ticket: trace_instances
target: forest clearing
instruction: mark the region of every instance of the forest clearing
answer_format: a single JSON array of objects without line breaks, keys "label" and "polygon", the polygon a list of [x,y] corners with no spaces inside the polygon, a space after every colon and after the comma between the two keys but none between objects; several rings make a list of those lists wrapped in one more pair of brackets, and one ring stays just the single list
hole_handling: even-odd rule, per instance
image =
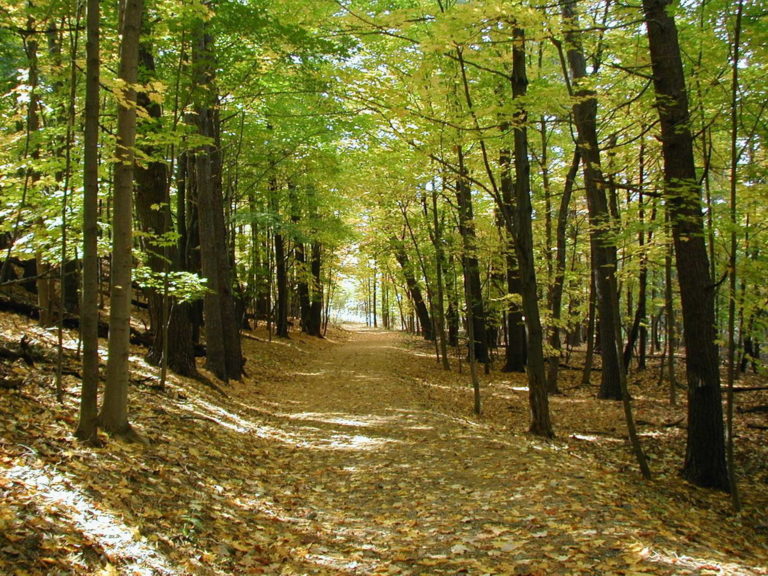
[{"label": "forest clearing", "polygon": [[[564,395],[551,398],[558,437],[549,441],[526,434],[525,376],[497,374],[483,380],[484,416],[473,417],[469,374],[445,373],[435,362],[426,343],[406,335],[358,326],[334,330],[325,341],[293,333],[291,340],[269,340],[263,329],[244,340],[247,376],[221,393],[195,380],[172,376],[165,390],[156,389],[157,371],[140,360],[140,350],[135,350],[130,400],[135,425],[145,444],[129,444],[103,438],[100,447],[86,447],[73,437],[78,382],[69,375],[64,404],[56,404],[51,366],[44,361],[12,368],[25,379],[19,390],[0,390],[0,573],[12,575],[75,574],[175,575],[303,574],[640,575],[768,575],[768,447],[765,441],[765,414],[747,410],[768,403],[766,391],[739,393],[738,453],[744,508],[736,515],[722,492],[695,488],[679,479],[680,453],[684,447],[683,407],[672,407],[650,373],[633,388],[640,430],[655,479],[643,481],[631,456],[619,403],[595,400],[595,388],[564,382]],[[21,318],[2,316],[4,339],[27,333],[38,350],[47,335]]]}]

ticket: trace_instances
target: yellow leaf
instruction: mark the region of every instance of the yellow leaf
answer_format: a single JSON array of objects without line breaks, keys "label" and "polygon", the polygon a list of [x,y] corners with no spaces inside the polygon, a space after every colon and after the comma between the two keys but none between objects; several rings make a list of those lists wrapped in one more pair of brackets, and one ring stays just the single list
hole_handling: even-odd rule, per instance
[{"label": "yellow leaf", "polygon": [[107,563],[106,565],[97,572],[96,571],[96,576],[119,576],[119,573],[116,567],[110,563]]}]

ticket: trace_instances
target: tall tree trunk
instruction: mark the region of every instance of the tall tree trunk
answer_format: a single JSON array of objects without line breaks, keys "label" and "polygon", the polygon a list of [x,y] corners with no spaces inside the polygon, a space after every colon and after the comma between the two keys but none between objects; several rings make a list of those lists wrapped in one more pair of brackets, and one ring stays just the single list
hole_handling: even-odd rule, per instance
[{"label": "tall tree trunk", "polygon": [[299,309],[300,328],[304,333],[308,333],[308,328],[310,309],[310,299],[309,276],[307,268],[307,261],[304,235],[300,230],[300,225],[302,218],[302,212],[297,193],[296,185],[289,181],[288,191],[291,219],[293,227],[293,250],[294,270]]},{"label": "tall tree trunk", "polygon": [[[160,152],[156,148],[143,146],[142,151],[150,160],[135,165],[136,195],[136,211],[142,230],[146,235],[142,238],[151,271],[158,276],[169,274],[171,266],[176,270],[182,269],[178,246],[171,244],[166,235],[172,231],[168,164],[154,157]],[[150,324],[153,335],[153,341],[147,357],[150,363],[158,365],[162,362],[165,354],[165,364],[178,374],[189,376],[197,373],[195,362],[189,305],[177,303],[170,307],[168,295],[152,287],[149,291]],[[151,100],[148,92],[140,91],[137,95],[137,105],[145,111],[151,122],[146,130],[157,130],[162,116],[161,105]],[[139,58],[144,84],[155,76],[155,64],[151,46],[143,41],[139,48]]]},{"label": "tall tree trunk", "polygon": [[[199,273],[201,269],[200,263],[198,213],[194,172],[194,158],[192,153],[184,152],[178,157],[177,164],[176,188],[177,194],[177,226],[179,237],[178,245],[179,249],[179,268],[185,271]],[[203,316],[202,310],[203,304],[200,300],[192,303],[177,304],[187,309],[186,313],[191,327],[191,337],[193,345],[200,342],[200,332]]]},{"label": "tall tree trunk", "polygon": [[[528,113],[522,108],[517,111],[514,126],[515,204],[512,218],[515,234],[515,246],[520,272],[522,300],[528,334],[527,371],[531,417],[530,432],[539,436],[550,437],[554,435],[550,419],[543,349],[543,334],[539,313],[535,267],[533,249],[532,208],[530,194],[530,170],[526,122]],[[525,54],[525,38],[523,29],[514,27],[512,87],[513,98],[525,98],[528,82],[526,73]]]},{"label": "tall tree trunk", "polygon": [[490,363],[486,335],[486,316],[482,293],[479,262],[477,254],[477,242],[470,186],[467,177],[467,169],[465,165],[462,147],[458,145],[459,167],[459,173],[456,183],[456,193],[459,221],[459,232],[462,239],[462,256],[461,261],[465,285],[465,293],[468,298],[465,306],[472,311],[468,316],[472,322],[472,339],[470,343],[474,351],[474,360],[486,364]]},{"label": "tall tree trunk", "polygon": [[[39,135],[41,124],[40,118],[39,73],[39,61],[38,54],[39,44],[35,30],[36,20],[30,15],[27,20],[27,28],[23,43],[28,67],[28,74],[27,81],[29,88],[29,95],[26,110],[26,125],[27,152],[34,165],[40,158],[40,148]],[[48,327],[53,324],[52,306],[53,302],[51,286],[51,267],[44,259],[42,247],[35,251],[36,277],[36,287],[40,325]],[[40,177],[38,165],[26,168],[26,179],[25,186],[39,181]],[[44,225],[42,216],[39,224]]]},{"label": "tall tree trunk", "polygon": [[285,241],[279,221],[280,209],[278,185],[276,179],[272,178],[269,185],[270,203],[270,210],[277,223],[273,238],[275,258],[276,290],[277,294],[275,326],[276,336],[288,339],[288,289],[287,266],[285,250]]},{"label": "tall tree trunk", "polygon": [[319,241],[315,240],[310,243],[310,270],[312,281],[311,288],[310,305],[307,334],[321,338],[323,336],[322,323],[323,299],[323,286],[321,273],[322,269],[322,246]]},{"label": "tall tree trunk", "polygon": [[[310,243],[310,304],[308,318],[308,334],[317,337],[323,337],[323,324],[322,320],[323,310],[323,299],[324,291],[322,279],[322,261],[323,247],[320,241],[317,239],[318,231],[316,227],[319,220],[317,212],[317,206],[314,189],[310,189],[309,194],[309,216],[312,223],[312,234],[313,238]],[[374,296],[374,311],[376,309]]]},{"label": "tall tree trunk", "polygon": [[212,41],[204,23],[199,22],[193,36],[192,47],[192,74],[196,90],[195,114],[198,133],[208,141],[195,150],[195,180],[197,192],[200,241],[200,253],[203,276],[207,279],[209,288],[204,301],[205,326],[207,353],[206,367],[221,380],[238,379],[242,376],[243,361],[239,335],[240,324],[236,317],[232,285],[233,281],[224,215],[224,208],[221,183],[221,166],[218,107],[214,84],[215,70]]},{"label": "tall tree trunk", "polygon": [[107,375],[103,402],[99,418],[102,427],[106,432],[119,435],[130,435],[131,429],[128,419],[128,389],[130,370],[129,358],[130,346],[130,321],[133,231],[132,226],[134,151],[136,132],[135,87],[137,80],[139,43],[142,11],[142,0],[126,0],[123,18],[119,77],[124,83],[123,94],[118,104],[117,119],[116,163],[114,168],[112,270],[110,290],[110,303]]},{"label": "tall tree trunk", "polygon": [[675,21],[669,9],[673,3],[669,0],[642,0],[649,45],[657,108],[660,117],[665,180],[665,198],[670,212],[683,314],[684,337],[686,348],[686,372],[688,388],[688,421],[686,454],[683,472],[685,478],[700,486],[729,490],[730,486],[726,462],[718,349],[716,344],[714,283],[710,276],[701,205],[701,191],[696,174],[685,80]]},{"label": "tall tree trunk", "polygon": [[414,275],[414,271],[402,240],[392,236],[390,241],[395,257],[401,267],[410,294],[413,301],[414,307],[420,323],[421,334],[425,340],[433,340],[434,336],[432,329],[433,325],[430,318],[429,312],[423,297],[420,286]]},{"label": "tall tree trunk", "polygon": [[298,298],[300,322],[301,331],[309,333],[310,293],[308,277],[306,251],[304,242],[295,239],[293,250],[293,256],[296,278],[296,289]]},{"label": "tall tree trunk", "polygon": [[[443,238],[441,220],[438,213],[437,197],[438,193],[437,188],[433,183],[430,194],[432,219],[430,224],[429,218],[426,219],[427,226],[435,252],[436,296],[433,308],[436,324],[436,329],[439,345],[442,366],[444,370],[450,370],[450,366],[447,349],[448,345],[446,331],[444,273],[445,255],[443,247]],[[425,196],[424,201],[425,213],[430,213]]]},{"label": "tall tree trunk", "polygon": [[575,10],[576,0],[562,0],[561,8],[565,22],[565,38],[568,43],[567,58],[573,79],[573,91],[574,101],[572,112],[577,131],[577,145],[582,158],[583,174],[591,228],[590,233],[593,272],[597,294],[597,304],[599,313],[602,374],[599,398],[621,400],[621,359],[616,335],[620,332],[620,316],[618,301],[616,276],[617,262],[616,247],[611,232],[612,226],[606,194],[606,184],[600,162],[600,152],[597,134],[597,101],[595,92],[584,84],[587,78],[586,59],[582,49],[578,21]]},{"label": "tall tree trunk", "polygon": [[590,286],[588,300],[588,314],[586,332],[586,339],[587,347],[585,353],[585,361],[582,373],[581,382],[581,386],[589,386],[591,381],[591,375],[593,367],[596,332],[596,297],[595,278],[594,274],[590,274]]},{"label": "tall tree trunk", "polygon": [[[726,434],[726,459],[729,475],[729,484],[731,491],[731,499],[734,511],[739,512],[741,505],[738,487],[735,477],[733,422],[734,394],[734,386],[736,375],[736,334],[737,268],[738,225],[737,198],[739,148],[739,127],[740,123],[739,110],[739,71],[740,65],[742,22],[744,6],[744,0],[738,0],[737,4],[732,53],[731,112],[730,180],[729,184],[730,220],[731,229],[730,240],[729,275],[728,338],[727,365]],[[743,301],[738,308],[743,322]],[[742,321],[739,327],[739,334],[744,334]],[[748,238],[745,238],[746,249],[748,249]]]},{"label": "tall tree trunk", "polygon": [[[640,260],[640,271],[638,279],[638,302],[633,321],[624,350],[623,361],[625,372],[628,372],[635,344],[637,342],[639,347],[638,356],[638,370],[645,369],[647,331],[646,327],[647,319],[648,256],[645,247],[652,239],[652,231],[648,232],[646,237],[645,226],[646,220],[644,188],[645,182],[645,144],[644,139],[641,135],[639,158],[639,186],[640,190],[638,198],[638,220],[640,227],[638,234],[638,245],[641,249]],[[655,221],[656,209],[655,203],[651,213],[651,222]]]},{"label": "tall tree trunk", "polygon": [[566,263],[566,236],[570,201],[581,158],[578,149],[576,149],[567,175],[557,217],[555,234],[556,254],[553,283],[550,293],[551,326],[549,332],[549,342],[552,352],[548,360],[547,387],[550,393],[558,390],[558,379],[561,345],[561,336],[562,298],[564,290]]},{"label": "tall tree trunk", "polygon": [[97,439],[99,366],[98,309],[99,276],[98,263],[98,189],[99,185],[98,166],[100,67],[100,0],[88,0],[87,6],[86,41],[85,118],[84,135],[83,221],[82,225],[83,241],[82,300],[80,307],[80,332],[83,345],[82,364],[82,382],[78,425],[75,434],[78,439],[93,443]]},{"label": "tall tree trunk", "polygon": [[[500,176],[500,188],[502,205],[500,210],[503,222],[505,242],[505,268],[506,288],[508,295],[521,295],[520,269],[517,261],[514,237],[514,225],[513,221],[515,186],[512,175],[512,152],[507,149],[501,149],[499,154]],[[524,372],[527,359],[527,339],[522,307],[516,304],[509,302],[505,314],[507,339],[505,349],[505,361],[502,372]]]},{"label": "tall tree trunk", "polygon": [[[673,244],[668,242],[668,245],[665,250],[665,288],[664,311],[666,322],[666,332],[665,347],[667,358],[667,365],[669,380],[669,393],[670,405],[677,405],[677,383],[675,354],[677,347],[676,324],[674,305],[673,278],[672,272],[673,268],[672,262],[674,249]],[[671,217],[669,208],[665,213],[665,219],[668,226]],[[664,370],[662,365],[660,376],[660,380],[662,379]]]}]

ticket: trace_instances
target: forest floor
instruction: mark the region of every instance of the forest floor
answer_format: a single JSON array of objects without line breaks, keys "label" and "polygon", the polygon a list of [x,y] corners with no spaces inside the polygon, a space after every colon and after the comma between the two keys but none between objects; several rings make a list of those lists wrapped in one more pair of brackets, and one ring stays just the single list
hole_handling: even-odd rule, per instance
[{"label": "forest floor", "polygon": [[[72,351],[66,356],[64,404],[56,403],[53,387],[51,335],[17,316],[0,316],[0,342],[17,342],[25,332],[38,358],[34,365],[0,360],[0,382],[17,383],[16,389],[0,389],[0,575],[174,575],[317,574],[328,575],[419,574],[524,575],[676,574],[768,575],[768,449],[764,391],[737,393],[736,446],[743,511],[733,515],[727,494],[693,487],[677,477],[684,451],[684,408],[670,406],[655,374],[631,379],[637,420],[655,478],[643,482],[628,449],[620,404],[594,400],[595,389],[578,387],[578,371],[563,370],[563,395],[552,397],[551,406],[557,437],[551,442],[528,435],[527,392],[523,374],[481,374],[484,414],[473,418],[468,369],[442,371],[425,342],[399,334],[356,327],[334,330],[325,341],[299,335],[270,341],[262,331],[244,337],[247,378],[223,387],[225,395],[198,381],[172,377],[164,390],[157,387],[157,370],[144,364],[136,347],[130,409],[133,425],[146,442],[129,444],[104,437],[101,447],[83,446],[73,438],[79,381]],[[739,386],[755,386],[762,381],[754,377]]]}]

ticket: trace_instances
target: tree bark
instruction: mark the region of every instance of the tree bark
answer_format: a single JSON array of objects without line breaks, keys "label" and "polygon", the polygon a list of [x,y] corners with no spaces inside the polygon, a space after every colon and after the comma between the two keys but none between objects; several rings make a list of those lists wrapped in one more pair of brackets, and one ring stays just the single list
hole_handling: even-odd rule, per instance
[{"label": "tree bark", "polygon": [[[550,437],[554,436],[550,419],[543,350],[543,333],[540,319],[533,248],[532,209],[530,194],[530,169],[525,110],[521,109],[516,112],[514,133],[515,195],[516,201],[512,218],[514,224],[516,253],[519,265],[523,306],[528,333],[527,362],[527,371],[531,417],[530,432],[539,436]],[[513,33],[514,40],[513,51],[512,91],[514,99],[525,98],[528,82],[526,73],[525,54],[525,38],[523,29],[515,27]]]},{"label": "tree bark", "polygon": [[686,455],[682,476],[697,485],[729,491],[730,485],[726,462],[718,349],[716,344],[714,283],[710,275],[701,205],[701,190],[696,177],[688,103],[680,48],[674,19],[670,14],[671,0],[642,0],[661,130],[665,185],[664,195],[670,212],[683,315],[684,338],[686,347],[686,371],[688,394],[688,422]]},{"label": "tree bark", "polygon": [[[506,288],[508,295],[521,295],[520,271],[516,255],[513,217],[515,197],[515,184],[512,177],[512,152],[507,149],[502,149],[499,154],[500,176],[500,188],[502,204],[501,209],[505,240]],[[507,340],[505,348],[505,361],[502,372],[524,372],[527,360],[527,339],[522,307],[510,301],[507,305],[505,316],[507,335]]]},{"label": "tree bark", "polygon": [[269,185],[269,200],[271,213],[277,223],[274,232],[273,240],[275,257],[276,290],[277,294],[275,326],[276,336],[288,339],[288,289],[287,266],[285,250],[285,242],[280,221],[280,206],[277,180],[273,176]]},{"label": "tree bark", "polygon": [[485,364],[490,363],[486,334],[486,316],[482,293],[479,262],[477,254],[477,242],[470,186],[467,177],[467,171],[461,146],[458,146],[459,166],[459,173],[456,183],[456,196],[458,208],[459,224],[459,232],[462,239],[462,256],[461,261],[465,285],[465,293],[468,298],[466,305],[471,311],[470,317],[473,324],[472,328],[473,340],[470,344],[474,350],[474,359],[478,362]]},{"label": "tree bark", "polygon": [[117,121],[116,163],[114,168],[112,270],[110,293],[110,306],[107,373],[103,402],[99,416],[101,427],[108,433],[119,435],[130,435],[131,429],[128,419],[128,388],[130,373],[129,355],[130,349],[130,321],[133,229],[132,219],[134,161],[134,149],[136,133],[135,87],[137,80],[139,39],[141,26],[142,0],[126,0],[123,18],[119,78],[124,82],[122,102],[118,104]]},{"label": "tree bark", "polygon": [[310,305],[307,326],[307,333],[313,336],[322,337],[323,286],[321,274],[322,266],[322,246],[319,241],[313,240],[310,245],[310,270],[312,282],[311,286]]},{"label": "tree bark", "polygon": [[425,302],[421,291],[421,287],[415,277],[414,272],[403,242],[395,237],[391,237],[390,242],[396,259],[401,267],[410,294],[413,301],[416,314],[419,320],[420,327],[423,338],[430,341],[434,339],[433,328],[428,309]]},{"label": "tree bark", "polygon": [[[172,230],[172,219],[170,202],[168,165],[154,157],[160,152],[153,147],[143,146],[142,150],[149,159],[146,163],[138,163],[135,167],[136,193],[136,211],[142,231],[147,235],[143,237],[144,250],[148,257],[148,265],[157,276],[169,273],[172,266],[174,270],[182,269],[178,246],[172,243],[164,236]],[[171,306],[168,301],[173,298],[151,287],[149,293],[150,326],[154,338],[146,360],[158,366],[163,360],[164,350],[167,355],[165,364],[178,374],[189,376],[197,373],[195,362],[189,305],[178,303]],[[146,92],[140,91],[137,95],[137,105],[145,111],[150,121],[147,131],[157,130],[162,114],[160,104],[152,101]],[[151,46],[143,41],[139,48],[139,59],[145,82],[155,76],[155,64]],[[166,343],[166,327],[169,335]]]},{"label": "tree bark", "polygon": [[616,275],[617,263],[616,246],[611,234],[612,224],[606,196],[606,184],[600,161],[600,152],[597,134],[597,101],[595,92],[582,84],[587,77],[586,60],[582,48],[575,7],[576,0],[562,0],[561,7],[563,17],[566,22],[565,37],[568,43],[567,58],[574,82],[573,95],[575,99],[572,110],[573,117],[577,130],[577,145],[581,156],[590,223],[590,236],[593,272],[597,294],[597,305],[599,313],[602,368],[601,384],[598,398],[621,400],[621,359],[616,334],[620,332],[620,317],[618,302]]},{"label": "tree bark", "polygon": [[[443,370],[450,370],[450,366],[447,349],[448,345],[446,331],[444,273],[445,255],[443,247],[443,236],[437,201],[438,191],[433,181],[430,195],[432,219],[426,218],[426,223],[435,252],[436,298],[433,308],[436,324],[436,329]],[[424,197],[424,205],[425,217],[430,211],[427,206],[426,197]]]},{"label": "tree bark", "polygon": [[570,200],[581,159],[578,149],[576,149],[567,175],[557,217],[555,234],[556,250],[553,284],[550,294],[551,326],[549,332],[549,344],[553,351],[548,360],[547,385],[549,392],[552,393],[558,390],[558,379],[561,345],[561,336],[562,299],[564,288],[566,261],[566,235]]},{"label": "tree bark", "polygon": [[83,207],[82,301],[80,308],[80,333],[83,345],[82,364],[82,382],[78,424],[75,434],[78,439],[93,443],[97,439],[99,370],[98,305],[99,279],[97,242],[98,238],[98,189],[99,185],[98,162],[100,71],[100,0],[87,0],[85,105]]},{"label": "tree bark", "polygon": [[208,289],[204,302],[205,328],[207,352],[206,367],[221,380],[241,379],[243,364],[239,333],[240,324],[236,318],[232,286],[233,282],[224,216],[224,209],[221,182],[221,167],[218,108],[214,84],[215,69],[212,38],[207,32],[205,23],[199,22],[194,34],[192,44],[192,75],[197,89],[195,107],[197,130],[208,141],[195,151],[195,176],[198,204],[198,221],[200,236],[200,253],[203,276],[208,280]]}]

